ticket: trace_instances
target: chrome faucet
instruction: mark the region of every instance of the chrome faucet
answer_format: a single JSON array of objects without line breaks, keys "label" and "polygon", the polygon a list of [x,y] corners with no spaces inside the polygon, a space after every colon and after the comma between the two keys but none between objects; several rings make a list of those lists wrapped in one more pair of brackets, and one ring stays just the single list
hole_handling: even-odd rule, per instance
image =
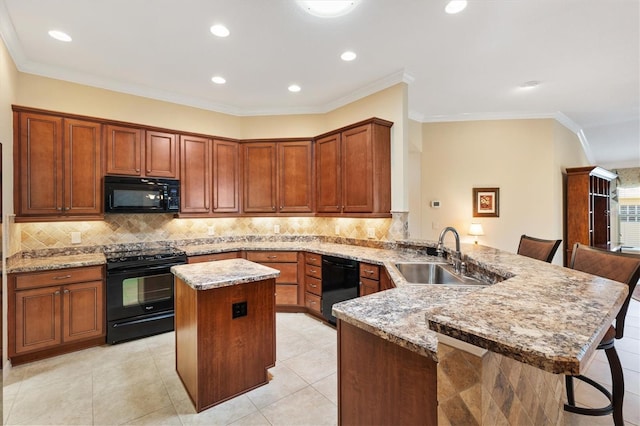
[{"label": "chrome faucet", "polygon": [[453,254],[451,260],[453,264],[455,273],[460,274],[465,272],[466,266],[462,260],[462,257],[460,249],[460,239],[459,234],[455,228],[451,227],[445,227],[441,232],[438,240],[437,251],[439,257],[443,257],[444,250],[443,249],[443,242],[445,235],[448,231],[452,232],[455,238],[456,250]]}]

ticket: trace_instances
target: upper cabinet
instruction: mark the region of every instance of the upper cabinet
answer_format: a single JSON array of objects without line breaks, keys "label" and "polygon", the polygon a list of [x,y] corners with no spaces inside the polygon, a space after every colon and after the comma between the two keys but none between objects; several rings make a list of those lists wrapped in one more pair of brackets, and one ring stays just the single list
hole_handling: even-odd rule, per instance
[{"label": "upper cabinet", "polygon": [[210,214],[240,214],[239,193],[240,180],[239,171],[239,142],[223,140],[213,140],[202,137],[182,135],[180,139],[181,163],[180,169],[181,193],[181,214],[185,216],[194,214],[198,216],[206,216]]},{"label": "upper cabinet", "polygon": [[317,206],[318,213],[335,215],[360,216],[364,214],[368,216],[383,217],[390,217],[391,195],[390,128],[392,123],[384,120],[370,119],[322,136],[316,140]]},{"label": "upper cabinet", "polygon": [[113,175],[144,176],[149,177],[178,178],[178,173],[178,148],[177,139],[175,134],[108,124],[105,128],[106,168],[106,174]]},{"label": "upper cabinet", "polygon": [[65,220],[98,219],[102,218],[101,145],[101,123],[18,110],[14,114],[15,141],[14,150],[15,205],[17,221],[41,220],[44,216],[48,220]]},{"label": "upper cabinet", "polygon": [[289,214],[313,212],[313,146],[311,141],[303,141],[269,142],[252,142],[244,144],[243,149],[244,205],[243,212],[248,213],[278,213]]}]

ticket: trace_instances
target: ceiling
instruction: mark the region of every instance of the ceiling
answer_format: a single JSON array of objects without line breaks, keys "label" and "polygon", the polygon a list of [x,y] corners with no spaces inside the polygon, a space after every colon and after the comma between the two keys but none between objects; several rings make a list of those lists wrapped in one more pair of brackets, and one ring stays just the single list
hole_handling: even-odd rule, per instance
[{"label": "ceiling", "polygon": [[[362,0],[350,14],[335,18],[319,18],[308,14],[292,0],[0,0],[0,32],[20,72],[31,73],[236,115],[323,113],[401,81],[408,83],[410,118],[423,122],[463,120],[554,117],[580,135],[591,162],[609,168],[640,167],[640,0],[470,0],[467,8],[456,16],[444,13],[445,0]],[[51,29],[63,30],[73,37],[72,43],[57,42],[46,34]],[[222,23],[232,32],[228,38],[217,38],[209,32],[210,25]],[[350,63],[338,58],[344,50],[353,50],[359,56]],[[541,82],[535,89],[523,90],[518,86],[533,79]],[[213,75],[225,76],[227,83],[219,86],[210,81]],[[293,94],[286,89],[292,82],[301,86],[301,91]]]}]

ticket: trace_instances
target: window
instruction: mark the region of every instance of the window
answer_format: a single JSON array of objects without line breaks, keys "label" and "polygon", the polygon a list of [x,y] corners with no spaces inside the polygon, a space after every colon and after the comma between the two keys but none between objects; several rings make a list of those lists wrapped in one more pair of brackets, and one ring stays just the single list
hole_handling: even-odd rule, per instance
[{"label": "window", "polygon": [[619,202],[619,215],[621,242],[623,246],[640,247],[640,187],[633,187],[629,188],[618,188]]}]

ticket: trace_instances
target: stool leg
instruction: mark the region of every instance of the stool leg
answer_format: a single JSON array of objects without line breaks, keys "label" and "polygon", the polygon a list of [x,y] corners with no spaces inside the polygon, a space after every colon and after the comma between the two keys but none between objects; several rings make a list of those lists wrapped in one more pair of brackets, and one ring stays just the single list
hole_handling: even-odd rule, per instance
[{"label": "stool leg", "polygon": [[567,404],[571,406],[575,406],[574,389],[573,382],[573,378],[570,374],[565,376],[565,381],[567,397]]},{"label": "stool leg", "polygon": [[611,347],[605,350],[605,351],[610,367],[612,379],[612,401],[614,422],[615,426],[624,426],[623,413],[624,387],[624,378],[623,371],[615,346],[612,345]]}]

